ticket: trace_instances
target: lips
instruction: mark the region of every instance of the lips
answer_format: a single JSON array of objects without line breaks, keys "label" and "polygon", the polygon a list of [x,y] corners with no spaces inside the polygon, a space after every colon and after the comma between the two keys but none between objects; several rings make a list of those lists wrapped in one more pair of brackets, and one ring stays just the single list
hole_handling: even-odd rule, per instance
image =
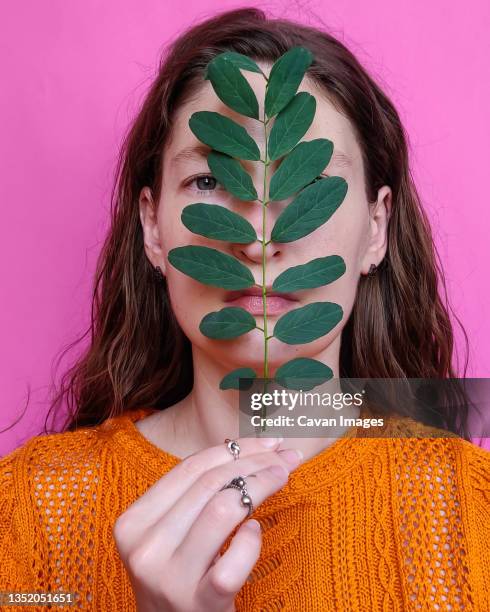
[{"label": "lips", "polygon": [[[244,295],[251,296],[260,296],[262,299],[262,289],[254,287],[243,290],[229,291],[225,300],[226,302],[231,301],[235,299]],[[293,301],[298,301],[298,299],[294,293],[282,293],[271,291],[269,287],[266,287],[266,298],[269,299],[269,297],[276,296]]]},{"label": "lips", "polygon": [[[254,287],[243,290],[229,291],[225,301],[231,305],[242,307],[253,315],[263,315],[263,306],[262,289]],[[272,315],[279,314],[293,307],[299,300],[294,293],[281,293],[270,291],[270,288],[266,288],[266,302],[267,316]]]}]

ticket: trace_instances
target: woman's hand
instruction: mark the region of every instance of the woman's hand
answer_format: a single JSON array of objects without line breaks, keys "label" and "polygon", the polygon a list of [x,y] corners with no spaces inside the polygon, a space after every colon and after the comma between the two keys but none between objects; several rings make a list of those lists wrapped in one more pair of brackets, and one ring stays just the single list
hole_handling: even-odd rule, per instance
[{"label": "woman's hand", "polygon": [[[260,554],[261,544],[260,524],[255,520],[245,521],[233,538],[225,554],[217,558],[220,548],[237,524],[247,516],[248,509],[241,504],[240,491],[220,488],[239,475],[246,477],[248,490],[255,507],[285,485],[290,471],[300,464],[300,455],[293,450],[276,451],[280,440],[244,438],[239,440],[241,457],[235,461],[224,444],[202,450],[184,459],[160,479],[118,517],[113,529],[113,534],[119,553],[131,580],[139,612],[233,612],[234,598],[247,579]],[[247,478],[252,472],[257,477]]]}]

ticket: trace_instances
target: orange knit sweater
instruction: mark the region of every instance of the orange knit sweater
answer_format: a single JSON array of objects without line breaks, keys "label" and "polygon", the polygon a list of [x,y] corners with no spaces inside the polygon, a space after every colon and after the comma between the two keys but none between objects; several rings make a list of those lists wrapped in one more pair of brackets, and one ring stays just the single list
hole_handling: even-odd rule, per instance
[{"label": "orange knit sweater", "polygon": [[[236,596],[236,612],[308,611],[335,612],[415,610],[432,611],[490,611],[490,453],[457,437],[439,437],[445,433],[416,423],[409,418],[391,417],[386,424],[385,438],[359,438],[363,432],[354,428],[295,470],[285,486],[255,509],[253,516],[262,524],[263,548],[251,578]],[[113,541],[112,526],[119,515],[180,460],[154,446],[133,424],[153,410],[141,408],[108,420],[97,427],[34,437],[0,461],[0,591],[68,591],[78,593],[75,608],[100,612],[136,611],[131,584]]]}]

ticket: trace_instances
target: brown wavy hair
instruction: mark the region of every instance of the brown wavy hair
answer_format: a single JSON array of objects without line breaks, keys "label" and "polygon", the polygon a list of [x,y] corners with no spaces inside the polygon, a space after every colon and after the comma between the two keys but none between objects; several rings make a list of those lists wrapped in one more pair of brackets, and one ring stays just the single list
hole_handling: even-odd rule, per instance
[{"label": "brown wavy hair", "polygon": [[[193,387],[193,370],[190,342],[177,323],[169,301],[166,284],[162,290],[154,281],[152,265],[145,254],[138,202],[141,189],[149,185],[157,202],[160,197],[163,149],[171,131],[174,112],[201,88],[204,68],[213,57],[227,49],[267,62],[274,62],[291,47],[301,45],[311,50],[315,59],[306,74],[319,84],[337,109],[350,119],[362,152],[366,181],[365,188],[369,202],[375,202],[378,188],[389,184],[393,194],[392,212],[388,228],[388,250],[374,278],[360,277],[354,307],[341,335],[340,378],[455,378],[452,362],[454,338],[443,271],[427,219],[409,168],[407,137],[395,107],[346,46],[325,31],[288,20],[268,18],[260,8],[245,8],[222,12],[188,29],[165,48],[156,76],[135,119],[125,137],[119,155],[111,201],[111,226],[97,262],[89,327],[81,337],[67,347],[58,359],[90,333],[90,343],[82,356],[63,376],[48,413],[61,407],[64,399],[69,410],[62,431],[90,426],[137,407],[167,408],[187,395]],[[453,408],[446,407],[441,425],[467,439],[468,401],[463,390],[455,390]],[[468,339],[460,320],[455,316],[463,331],[468,354]],[[443,290],[444,299],[439,295],[438,280]],[[466,354],[463,377],[469,362]]]}]

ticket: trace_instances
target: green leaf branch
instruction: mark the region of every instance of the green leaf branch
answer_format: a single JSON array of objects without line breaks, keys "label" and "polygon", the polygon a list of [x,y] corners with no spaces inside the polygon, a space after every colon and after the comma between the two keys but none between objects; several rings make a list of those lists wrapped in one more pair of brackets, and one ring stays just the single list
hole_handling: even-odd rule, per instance
[{"label": "green leaf branch", "polygon": [[[194,112],[189,121],[189,127],[197,139],[211,148],[207,158],[209,168],[216,180],[236,198],[262,206],[262,293],[264,326],[259,328],[254,317],[245,308],[228,307],[206,314],[198,327],[205,337],[220,340],[233,339],[255,330],[262,331],[264,339],[263,379],[269,381],[268,343],[273,339],[290,345],[309,343],[328,333],[343,319],[343,309],[334,302],[314,302],[287,312],[277,320],[272,335],[268,334],[266,279],[266,247],[269,242],[289,243],[308,235],[327,222],[343,201],[347,192],[347,182],[339,176],[321,176],[333,153],[333,142],[324,138],[300,142],[312,123],[316,109],[316,99],[307,92],[296,92],[314,57],[305,47],[293,47],[273,64],[268,78],[253,60],[241,54],[227,51],[216,56],[207,66],[204,78],[209,79],[216,94],[228,107],[241,114],[261,122],[264,130],[265,150],[263,160],[259,147],[243,126],[220,113],[205,111]],[[230,290],[246,289],[256,284],[251,270],[236,258],[212,247],[189,245],[171,249],[168,255],[169,262],[181,272],[202,283]],[[181,222],[192,232],[212,240],[248,244],[258,240],[255,229],[244,217],[218,204],[194,203],[183,208]],[[288,268],[273,281],[272,289],[276,292],[294,292],[326,285],[333,282],[345,273],[346,267],[343,259],[337,254],[314,259],[304,264]],[[333,371],[329,366],[312,358],[295,358],[277,367],[274,380],[286,388],[307,390],[333,377]],[[259,106],[254,91],[240,70],[256,72],[266,79],[266,89],[263,118],[259,118]],[[254,368],[242,367],[229,372],[220,382],[220,389],[240,389],[240,379],[254,379],[258,377]],[[294,199],[278,217],[267,241],[266,210],[270,202],[284,199],[294,195]],[[251,177],[245,170],[239,160],[251,160],[264,165],[262,200],[258,195]],[[267,195],[267,177],[270,163],[280,158],[282,162],[272,176]],[[273,118],[272,129],[267,130]]]}]

